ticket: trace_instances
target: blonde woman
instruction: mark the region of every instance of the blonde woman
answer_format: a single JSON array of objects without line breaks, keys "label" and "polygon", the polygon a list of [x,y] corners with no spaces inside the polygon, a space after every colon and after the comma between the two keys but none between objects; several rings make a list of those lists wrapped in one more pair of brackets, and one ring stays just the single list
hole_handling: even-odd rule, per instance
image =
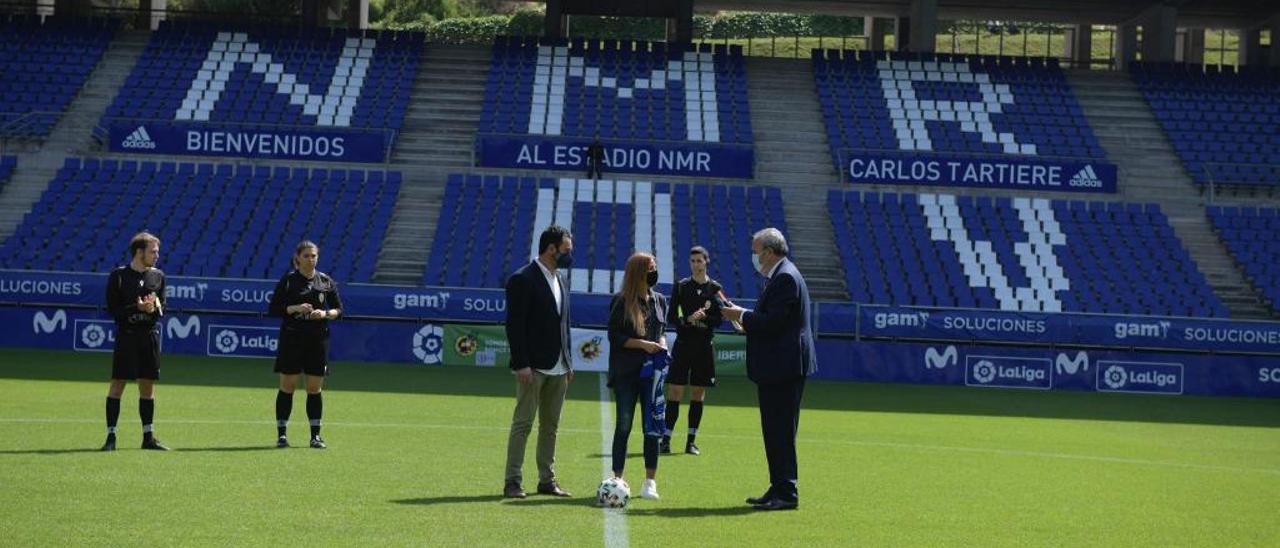
[{"label": "blonde woman", "polygon": [[608,384],[614,391],[616,406],[616,419],[612,450],[613,473],[616,478],[623,478],[628,439],[634,422],[635,406],[639,403],[643,414],[644,436],[643,449],[646,478],[640,493],[641,498],[659,499],[656,484],[659,443],[666,427],[662,414],[665,406],[663,389],[669,361],[665,334],[667,311],[667,298],[654,290],[658,276],[656,259],[647,253],[635,253],[627,260],[621,290],[611,301],[608,328],[610,347]]}]

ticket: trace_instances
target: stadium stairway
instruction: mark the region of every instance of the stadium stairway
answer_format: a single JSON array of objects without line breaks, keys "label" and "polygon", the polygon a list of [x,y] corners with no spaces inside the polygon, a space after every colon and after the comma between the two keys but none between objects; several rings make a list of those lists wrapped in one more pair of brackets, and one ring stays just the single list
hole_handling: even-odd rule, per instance
[{"label": "stadium stairway", "polygon": [[754,131],[756,162],[755,180],[760,183],[779,187],[783,192],[784,211],[790,232],[787,236],[796,262],[802,268],[813,299],[845,301],[849,299],[838,257],[832,226],[826,212],[827,190],[843,188],[832,164],[811,66],[802,60],[747,57],[748,91]]},{"label": "stadium stairway", "polygon": [[404,125],[394,147],[390,168],[404,171],[404,180],[373,279],[378,283],[415,285],[420,283],[433,238],[447,174],[470,168],[474,136],[477,130],[489,67],[490,51],[489,47],[428,44],[416,79]]},{"label": "stadium stairway", "polygon": [[1159,203],[1179,238],[1208,280],[1214,291],[1235,318],[1268,318],[1272,315],[1259,294],[1247,280],[1215,233],[1205,213],[1205,200],[1178,158],[1137,86],[1127,74],[1107,71],[1069,71],[1069,79],[1079,101],[1109,159],[1119,167],[1120,196],[1127,201]]},{"label": "stadium stairway", "polygon": [[67,156],[83,155],[94,149],[93,129],[145,48],[150,34],[146,31],[122,31],[118,32],[85,84],[38,150],[19,155],[18,165],[11,180],[0,195],[0,242],[10,236],[55,175]]}]

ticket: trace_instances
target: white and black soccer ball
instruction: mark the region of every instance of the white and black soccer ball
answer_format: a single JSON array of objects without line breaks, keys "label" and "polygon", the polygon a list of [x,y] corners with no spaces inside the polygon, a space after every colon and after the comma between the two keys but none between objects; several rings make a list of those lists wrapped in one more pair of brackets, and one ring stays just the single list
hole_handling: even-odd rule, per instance
[{"label": "white and black soccer ball", "polygon": [[597,501],[600,506],[610,508],[624,508],[629,501],[631,495],[629,486],[625,480],[611,477],[604,480],[597,489]]}]

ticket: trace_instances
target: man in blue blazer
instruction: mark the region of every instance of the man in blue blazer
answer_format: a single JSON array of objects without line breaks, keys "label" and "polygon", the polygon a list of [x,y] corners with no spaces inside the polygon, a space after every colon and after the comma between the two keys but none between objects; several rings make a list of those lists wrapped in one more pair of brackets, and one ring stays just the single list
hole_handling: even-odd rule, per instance
[{"label": "man in blue blazer", "polygon": [[759,510],[789,510],[798,508],[796,440],[800,407],[806,377],[817,371],[812,328],[812,308],[806,283],[795,265],[787,258],[789,250],[785,237],[775,228],[767,228],[756,233],[752,240],[753,265],[767,280],[753,311],[730,305],[722,310],[724,316],[741,324],[747,339],[747,375],[757,386],[762,429],[770,477],[770,488],[760,497],[747,498],[747,503]]},{"label": "man in blue blazer", "polygon": [[539,254],[535,259],[511,275],[506,284],[506,316],[505,328],[510,350],[510,366],[517,379],[517,399],[509,435],[503,495],[507,498],[526,498],[526,493],[521,485],[526,443],[536,416],[539,420],[536,460],[539,474],[537,493],[563,497],[571,496],[559,486],[554,470],[555,450],[559,420],[568,385],[573,378],[569,315],[570,295],[560,271],[571,267],[573,243],[568,229],[552,225],[542,233],[539,240]]}]

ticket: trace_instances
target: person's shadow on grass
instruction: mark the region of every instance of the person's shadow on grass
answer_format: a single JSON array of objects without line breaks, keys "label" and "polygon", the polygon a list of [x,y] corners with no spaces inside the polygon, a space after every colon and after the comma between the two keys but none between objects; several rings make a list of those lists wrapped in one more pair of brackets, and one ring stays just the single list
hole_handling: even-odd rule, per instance
[{"label": "person's shadow on grass", "polygon": [[629,508],[625,511],[628,515],[639,516],[652,516],[668,518],[686,518],[720,516],[737,516],[757,513],[761,513],[749,506],[736,506],[732,507],[704,508],[651,508],[643,509]]},{"label": "person's shadow on grass", "polygon": [[515,506],[569,505],[586,505],[595,506],[594,498],[578,497],[554,497],[534,495],[524,499],[508,499],[499,494],[491,495],[466,495],[401,499],[390,501],[396,504],[415,505],[459,504],[472,503],[501,502]]},{"label": "person's shadow on grass", "polygon": [[95,453],[101,450],[94,448],[72,448],[70,449],[40,449],[18,450],[0,450],[0,455],[55,455],[85,453]]}]

